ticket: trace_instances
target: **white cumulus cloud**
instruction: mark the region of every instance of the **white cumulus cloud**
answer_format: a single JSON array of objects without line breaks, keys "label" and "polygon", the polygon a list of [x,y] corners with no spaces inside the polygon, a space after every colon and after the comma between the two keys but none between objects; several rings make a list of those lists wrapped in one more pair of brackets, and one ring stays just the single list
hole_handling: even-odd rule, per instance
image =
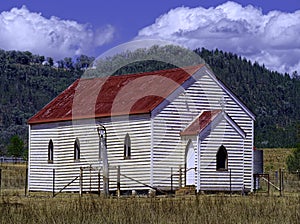
[{"label": "white cumulus cloud", "polygon": [[79,24],[78,22],[69,20],[63,20],[57,17],[46,18],[40,13],[31,12],[24,6],[19,9],[17,8],[13,8],[9,11],[2,12],[0,15],[0,48],[7,50],[11,50],[30,51],[37,54],[54,57],[56,59],[83,54],[89,54],[97,47],[111,41],[114,36],[115,30],[113,26],[109,25],[101,29],[94,29],[90,24]]},{"label": "white cumulus cloud", "polygon": [[207,8],[199,7],[195,8],[181,7],[173,9],[157,18],[155,23],[140,30],[136,39],[151,38],[157,38],[178,43],[192,49],[204,47],[209,49],[213,49],[217,48],[226,51],[233,52],[259,62],[272,70],[291,73],[296,70],[300,73],[300,10],[292,13],[288,13],[279,11],[271,11],[267,14],[263,14],[262,10],[251,5],[244,7],[237,3],[229,1],[216,7]]}]

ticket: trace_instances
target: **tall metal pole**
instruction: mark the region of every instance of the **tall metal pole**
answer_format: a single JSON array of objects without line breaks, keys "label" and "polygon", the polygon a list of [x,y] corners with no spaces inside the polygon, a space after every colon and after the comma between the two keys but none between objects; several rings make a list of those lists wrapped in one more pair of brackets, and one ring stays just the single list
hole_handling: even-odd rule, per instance
[{"label": "tall metal pole", "polygon": [[109,169],[108,165],[107,146],[106,142],[107,136],[106,129],[103,125],[99,124],[99,126],[97,129],[99,136],[100,155],[98,156],[101,156],[100,160],[102,160],[103,172],[103,185],[104,195],[107,196],[109,195]]}]

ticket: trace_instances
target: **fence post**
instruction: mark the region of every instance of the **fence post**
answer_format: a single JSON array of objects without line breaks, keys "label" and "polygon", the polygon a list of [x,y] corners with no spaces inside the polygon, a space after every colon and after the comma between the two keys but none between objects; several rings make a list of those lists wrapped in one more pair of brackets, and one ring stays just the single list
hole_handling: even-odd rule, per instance
[{"label": "fence post", "polygon": [[121,193],[120,186],[120,176],[121,174],[120,169],[120,165],[118,165],[117,168],[117,197],[119,198]]},{"label": "fence post", "polygon": [[28,181],[28,168],[26,168],[26,172],[25,183],[25,198],[27,195]]},{"label": "fence post", "polygon": [[91,175],[92,167],[90,164],[89,171],[90,177],[89,182],[90,188],[89,192],[91,193],[91,189],[92,181],[91,177],[92,173]]},{"label": "fence post", "polygon": [[229,180],[230,184],[230,196],[232,193],[232,173],[230,168],[229,170],[229,174],[230,182]]},{"label": "fence post", "polygon": [[269,174],[267,175],[268,181],[268,197],[270,194],[270,175]]},{"label": "fence post", "polygon": [[275,183],[277,186],[278,182],[278,171],[276,169],[275,174]]},{"label": "fence post", "polygon": [[2,169],[0,167],[0,194],[1,196],[1,191],[2,177]]},{"label": "fence post", "polygon": [[173,168],[171,166],[171,194],[173,191]]},{"label": "fence post", "polygon": [[282,191],[282,196],[284,193],[284,169],[280,172],[283,172],[281,173],[281,177],[282,185],[281,183]]},{"label": "fence post", "polygon": [[279,171],[279,186],[280,196],[282,196],[282,178],[281,175],[282,177],[282,172],[280,168]]},{"label": "fence post", "polygon": [[254,182],[253,185],[254,183],[254,187],[253,191],[256,192],[256,187],[257,175],[255,174],[253,175],[254,179],[253,177]]},{"label": "fence post", "polygon": [[[179,168],[179,190],[182,186],[182,169],[180,165]],[[185,171],[185,176],[186,174],[186,169]],[[185,179],[186,179],[186,178],[185,177]],[[185,184],[186,186],[186,183]]]},{"label": "fence post", "polygon": [[83,169],[84,168],[80,167],[80,175],[79,186],[80,184],[79,189],[80,187],[79,192],[80,196],[82,196],[83,188],[82,190],[83,186]]},{"label": "fence post", "polygon": [[101,190],[100,183],[101,179],[100,170],[99,168],[98,175],[98,194],[100,197]]},{"label": "fence post", "polygon": [[55,197],[55,169],[53,169],[53,181],[52,185],[53,189],[52,188],[53,197]]}]

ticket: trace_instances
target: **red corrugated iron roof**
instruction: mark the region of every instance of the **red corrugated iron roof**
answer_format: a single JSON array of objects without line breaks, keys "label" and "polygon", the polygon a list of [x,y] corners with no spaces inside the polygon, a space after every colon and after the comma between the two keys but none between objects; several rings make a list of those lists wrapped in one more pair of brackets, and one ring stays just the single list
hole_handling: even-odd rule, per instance
[{"label": "red corrugated iron roof", "polygon": [[186,81],[198,70],[205,65],[202,65],[189,67],[135,74],[116,76],[111,76],[107,78],[79,79],[43,108],[28,121],[29,124],[45,123],[78,119],[94,118],[107,117],[121,115],[127,115],[149,113],[156,107],[174,91]]},{"label": "red corrugated iron roof", "polygon": [[220,110],[213,110],[211,111],[205,111],[198,116],[191,124],[180,133],[181,136],[193,135],[197,135],[207,127],[222,111]]}]

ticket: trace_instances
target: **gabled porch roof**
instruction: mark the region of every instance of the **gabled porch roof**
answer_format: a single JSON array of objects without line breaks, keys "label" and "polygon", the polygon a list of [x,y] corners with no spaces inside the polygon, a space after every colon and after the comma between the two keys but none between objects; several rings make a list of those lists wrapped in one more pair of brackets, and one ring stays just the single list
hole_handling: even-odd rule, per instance
[{"label": "gabled porch roof", "polygon": [[207,133],[214,129],[215,126],[223,119],[225,119],[236,131],[242,138],[245,138],[246,136],[245,132],[241,129],[238,125],[228,114],[221,110],[212,110],[210,111],[204,111],[185,128],[180,134],[182,136],[195,136],[200,135],[200,139],[202,140],[206,138],[208,134]]}]

